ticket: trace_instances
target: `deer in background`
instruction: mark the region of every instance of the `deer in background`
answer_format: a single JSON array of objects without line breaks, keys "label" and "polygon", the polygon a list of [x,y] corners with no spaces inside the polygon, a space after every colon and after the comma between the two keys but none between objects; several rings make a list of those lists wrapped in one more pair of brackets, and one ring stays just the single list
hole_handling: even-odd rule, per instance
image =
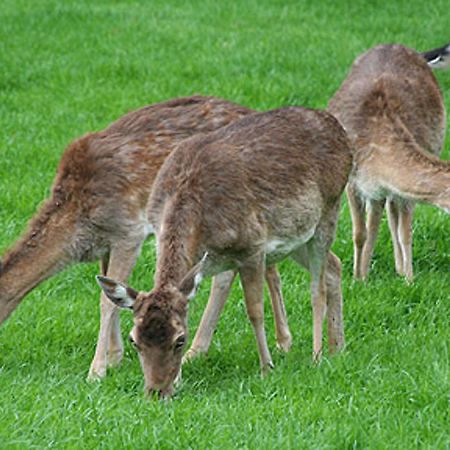
[{"label": "deer in background", "polygon": [[450,43],[445,46],[428,51],[422,53],[422,55],[426,60],[429,66],[434,69],[435,68],[439,69],[446,68],[450,68]]},{"label": "deer in background", "polygon": [[[59,165],[50,198],[46,200],[30,223],[26,232],[3,257],[0,266],[0,324],[14,310],[27,293],[43,281],[71,264],[100,260],[101,273],[122,281],[127,279],[140,252],[143,241],[153,230],[146,217],[147,201],[157,173],[165,159],[179,142],[195,134],[202,134],[217,129],[254,111],[224,100],[207,97],[196,96],[178,99],[146,107],[127,114],[102,131],[89,134],[74,141],[66,150]],[[101,321],[97,346],[89,374],[90,378],[100,378],[106,374],[107,365],[116,365],[122,360],[123,348],[117,307],[102,294],[101,299]],[[276,330],[279,347],[287,352],[292,342],[281,296],[279,275],[275,267],[268,267],[266,273],[275,313]],[[223,304],[234,276],[231,272],[219,276],[212,289],[213,304]]]},{"label": "deer in background", "polygon": [[[438,158],[442,147],[445,129],[445,114],[442,96],[434,76],[421,54],[400,45],[385,45],[375,47],[357,58],[341,87],[330,101],[328,109],[340,122],[347,132],[355,150],[354,166],[347,189],[353,224],[354,256],[354,276],[361,279],[367,276],[379,226],[385,205],[394,248],[396,271],[410,280],[413,276],[412,257],[412,218],[416,202],[430,203],[450,213],[450,163]],[[367,209],[367,224],[365,217]]]},{"label": "deer in background", "polygon": [[196,287],[203,277],[234,269],[240,273],[247,311],[254,330],[263,374],[273,366],[265,335],[263,316],[263,281],[265,268],[289,256],[310,271],[313,315],[313,356],[318,359],[322,351],[322,331],[324,316],[328,316],[329,347],[332,351],[343,347],[344,339],[341,296],[326,296],[327,288],[337,292],[341,290],[340,261],[330,250],[335,234],[341,197],[352,166],[352,152],[346,134],[335,118],[326,112],[291,107],[245,117],[218,131],[184,141],[167,159],[158,175],[149,201],[148,216],[157,238],[157,262],[153,291],[139,292],[110,278],[98,277],[99,283],[109,298],[119,306],[133,309],[134,325],[130,335],[138,350],[144,374],[146,393],[157,391],[163,398],[173,394],[173,382],[179,371],[187,335],[188,298],[194,295]]}]

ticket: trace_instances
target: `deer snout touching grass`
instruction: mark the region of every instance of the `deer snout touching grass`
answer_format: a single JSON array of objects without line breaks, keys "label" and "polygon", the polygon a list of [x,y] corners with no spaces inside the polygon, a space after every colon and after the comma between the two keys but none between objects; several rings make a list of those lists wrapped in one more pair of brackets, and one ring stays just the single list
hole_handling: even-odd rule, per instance
[{"label": "deer snout touching grass", "polygon": [[437,158],[442,148],[445,130],[445,112],[442,96],[434,75],[422,56],[415,51],[399,45],[386,45],[373,48],[357,58],[343,84],[331,100],[328,109],[340,122],[347,132],[355,150],[354,166],[347,189],[353,224],[354,256],[354,277],[363,279],[367,277],[380,222],[385,206],[387,210],[389,226],[393,242],[396,271],[411,281],[413,277],[412,252],[412,223],[415,204],[419,202],[432,204],[450,214],[450,163]]},{"label": "deer snout touching grass", "polygon": [[145,379],[146,391],[159,390],[163,396],[173,392],[173,383],[182,360],[182,350],[188,338],[187,322],[188,306],[202,278],[228,271],[237,271],[241,278],[247,312],[255,334],[262,374],[273,366],[264,328],[263,285],[266,268],[289,256],[311,273],[311,298],[313,313],[313,356],[316,361],[322,353],[323,320],[327,315],[329,347],[332,352],[344,346],[340,261],[330,250],[335,234],[341,198],[352,166],[352,150],[346,134],[335,118],[327,112],[291,107],[245,117],[218,131],[184,141],[168,158],[158,174],[148,205],[148,217],[157,237],[157,262],[152,292],[139,292],[108,278],[98,278],[106,295],[118,306],[132,309],[134,317],[133,337],[137,346]]}]

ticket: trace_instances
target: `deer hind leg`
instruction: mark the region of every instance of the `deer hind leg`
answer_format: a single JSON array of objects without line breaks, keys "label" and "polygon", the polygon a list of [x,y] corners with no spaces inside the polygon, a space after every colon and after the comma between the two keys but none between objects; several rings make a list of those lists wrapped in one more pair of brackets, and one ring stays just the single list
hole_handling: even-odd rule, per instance
[{"label": "deer hind leg", "polygon": [[396,272],[400,275],[404,275],[403,258],[403,252],[400,244],[399,233],[399,211],[398,206],[394,200],[391,199],[387,201],[387,210],[388,222],[391,234],[393,244],[395,264]]},{"label": "deer hind leg", "polygon": [[349,204],[352,221],[352,228],[354,251],[353,271],[355,279],[361,279],[362,277],[361,269],[362,265],[362,256],[363,250],[366,240],[365,206],[363,200],[358,194],[354,185],[350,184],[347,187],[346,191]]},{"label": "deer hind leg", "polygon": [[301,247],[292,254],[292,257],[301,265],[308,269],[311,275],[311,302],[313,314],[313,360],[317,362],[321,359],[323,344],[323,323],[327,308],[327,289],[326,284],[327,280],[326,273],[326,259],[322,251],[314,239],[305,246]]},{"label": "deer hind leg", "polygon": [[327,303],[327,313],[328,343],[330,353],[334,353],[342,349],[345,346],[343,312],[343,302],[341,276],[342,271],[341,266],[341,261],[335,254],[330,251],[327,258],[326,281]]},{"label": "deer hind leg", "polygon": [[198,328],[190,348],[183,357],[183,363],[188,361],[203,353],[207,352],[211,343],[214,331],[216,328],[218,320],[228,296],[234,279],[236,275],[236,271],[229,271],[218,274],[213,278],[211,290],[207,305],[203,314]]},{"label": "deer hind leg", "polygon": [[285,307],[281,289],[281,281],[279,273],[275,265],[266,268],[265,276],[269,289],[274,317],[275,329],[278,349],[284,352],[288,352],[290,350],[292,343],[292,337],[289,329]]},{"label": "deer hind leg", "polygon": [[378,233],[380,223],[383,213],[385,200],[379,201],[374,201],[372,200],[368,202],[368,208],[367,227],[366,231],[367,235],[363,250],[361,264],[361,277],[365,279],[370,269],[370,264],[372,257],[375,243]]},{"label": "deer hind leg", "polygon": [[257,256],[255,260],[241,267],[239,271],[243,287],[246,306],[248,316],[252,324],[257,342],[260,360],[262,375],[264,376],[269,369],[273,368],[273,364],[267,343],[264,325],[264,310],[263,299],[264,277],[264,255],[262,254]]},{"label": "deer hind leg", "polygon": [[[97,344],[95,354],[89,370],[88,379],[93,380],[103,378],[106,374],[108,364],[112,365],[116,365],[121,361],[123,354],[123,344],[120,329],[119,307],[115,306],[102,292],[100,300],[100,326]],[[141,249],[141,243],[132,246],[128,243],[124,245],[117,244],[112,248],[108,263],[104,260],[101,264],[101,270],[107,269],[107,276],[116,280],[125,282],[130,274],[134,266]]]},{"label": "deer hind leg", "polygon": [[[341,263],[339,258],[330,251],[328,251],[325,277],[326,289],[326,306],[328,333],[329,349],[331,353],[339,350],[343,348],[345,344],[343,320],[343,300],[341,284]],[[311,257],[306,247],[302,247],[292,256],[296,262],[311,272]],[[320,331],[320,338],[315,339],[322,343],[322,334]]]},{"label": "deer hind leg", "polygon": [[407,280],[411,282],[413,278],[412,253],[412,224],[414,208],[414,204],[408,202],[400,205],[399,212],[398,234],[403,258],[403,264],[404,274]]},{"label": "deer hind leg", "polygon": [[325,269],[326,265],[323,257],[313,253],[310,265],[311,271],[311,298],[313,314],[313,360],[316,362],[320,361],[322,355],[323,343],[323,323],[325,316],[327,307]]}]

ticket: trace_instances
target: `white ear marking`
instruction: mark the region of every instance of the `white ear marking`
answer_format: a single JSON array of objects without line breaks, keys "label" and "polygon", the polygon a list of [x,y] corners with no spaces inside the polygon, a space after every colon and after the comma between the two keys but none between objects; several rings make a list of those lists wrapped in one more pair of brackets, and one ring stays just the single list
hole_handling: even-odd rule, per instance
[{"label": "white ear marking", "polygon": [[115,287],[114,291],[114,295],[115,297],[124,299],[128,297],[126,288],[122,285],[118,284]]},{"label": "white ear marking", "polygon": [[135,300],[137,296],[137,292],[121,283],[119,283],[109,278],[102,276],[96,276],[97,281],[100,286],[108,298],[119,307],[132,309]]}]

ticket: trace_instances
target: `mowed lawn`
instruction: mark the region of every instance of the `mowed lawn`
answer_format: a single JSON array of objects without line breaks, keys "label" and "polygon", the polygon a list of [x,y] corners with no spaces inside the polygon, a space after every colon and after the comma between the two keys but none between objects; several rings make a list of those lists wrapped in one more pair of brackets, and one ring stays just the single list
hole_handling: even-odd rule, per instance
[{"label": "mowed lawn", "polygon": [[[143,397],[143,379],[137,356],[127,341],[123,366],[110,371],[103,382],[91,384],[85,381],[97,339],[99,290],[94,279],[98,265],[74,266],[33,290],[0,330],[0,449],[65,448],[83,449],[214,448],[232,449],[337,448],[450,448],[450,382],[449,378],[450,310],[450,217],[430,206],[417,206],[414,225],[414,284],[408,285],[394,273],[392,247],[385,219],[382,226],[368,283],[353,282],[350,214],[344,200],[334,251],[342,258],[347,348],[338,356],[324,359],[318,368],[311,364],[312,328],[308,275],[288,260],[280,265],[285,299],[294,343],[289,355],[276,352],[271,312],[266,301],[266,327],[276,368],[265,380],[260,379],[256,346],[237,282],[222,317],[209,354],[184,368],[182,386],[173,402],[148,401]],[[220,96],[260,110],[293,104],[323,109],[344,78],[354,57],[375,44],[396,42],[424,50],[449,42],[449,0],[366,1],[199,1],[122,1],[2,0],[0,16],[0,255],[13,243],[48,192],[61,154],[72,139],[89,131],[100,129],[129,110],[170,98],[197,93]],[[140,289],[151,289],[155,260],[154,240],[148,240],[130,283]],[[189,320],[192,337],[209,294],[209,282],[205,282],[190,308]],[[450,108],[450,71],[437,73],[446,103]],[[131,327],[131,314],[123,313],[123,335]],[[444,157],[448,159],[450,145],[447,141]]]}]

